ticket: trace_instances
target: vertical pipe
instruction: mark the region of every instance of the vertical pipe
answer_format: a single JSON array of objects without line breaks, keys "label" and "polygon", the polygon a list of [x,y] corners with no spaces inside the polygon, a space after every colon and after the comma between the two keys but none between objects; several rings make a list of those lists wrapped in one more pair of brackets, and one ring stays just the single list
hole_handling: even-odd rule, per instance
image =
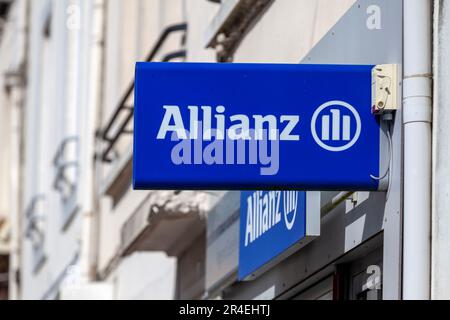
[{"label": "vertical pipe", "polygon": [[431,203],[431,144],[432,78],[431,4],[431,0],[409,0],[404,2],[404,75],[403,87],[404,156],[404,219],[403,242],[403,298],[408,300],[413,299],[430,299],[430,258],[431,254],[430,237]]}]

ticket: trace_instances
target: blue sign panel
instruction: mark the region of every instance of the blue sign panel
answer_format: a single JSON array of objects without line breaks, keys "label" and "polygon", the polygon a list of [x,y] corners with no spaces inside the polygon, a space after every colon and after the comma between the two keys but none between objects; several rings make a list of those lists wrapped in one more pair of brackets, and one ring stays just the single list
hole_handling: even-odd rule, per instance
[{"label": "blue sign panel", "polygon": [[252,192],[241,192],[240,246],[239,255],[239,280],[251,279],[259,273],[264,271],[299,248],[305,245],[314,237],[320,234],[320,200],[318,193],[294,191],[252,191]]},{"label": "blue sign panel", "polygon": [[374,178],[380,173],[380,129],[378,120],[371,112],[372,66],[325,65],[170,63],[138,63],[136,68],[133,183],[135,189],[220,189],[233,190],[278,189],[317,190],[378,190],[380,182]]}]

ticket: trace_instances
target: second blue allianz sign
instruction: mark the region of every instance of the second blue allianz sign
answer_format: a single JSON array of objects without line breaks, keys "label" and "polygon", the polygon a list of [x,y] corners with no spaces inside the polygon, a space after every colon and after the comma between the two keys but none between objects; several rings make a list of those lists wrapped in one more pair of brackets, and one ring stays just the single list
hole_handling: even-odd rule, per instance
[{"label": "second blue allianz sign", "polygon": [[238,274],[239,280],[252,280],[299,249],[303,247],[320,234],[320,192],[280,191],[241,191],[239,258]]},{"label": "second blue allianz sign", "polygon": [[135,189],[252,189],[347,190],[380,190],[379,181],[373,178],[380,175],[380,127],[377,119],[371,112],[371,102],[372,66],[252,64],[162,63],[138,63],[136,67],[133,182]]}]

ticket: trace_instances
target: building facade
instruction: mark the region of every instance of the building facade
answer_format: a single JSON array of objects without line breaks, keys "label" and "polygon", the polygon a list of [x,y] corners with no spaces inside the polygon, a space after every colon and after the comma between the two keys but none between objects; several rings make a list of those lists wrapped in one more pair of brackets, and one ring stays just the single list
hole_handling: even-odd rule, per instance
[{"label": "building facade", "polygon": [[[83,0],[0,0],[0,149],[0,258],[5,261],[10,298],[17,299],[402,299],[409,290],[401,280],[410,267],[403,263],[403,254],[411,250],[404,237],[404,218],[410,219],[409,211],[404,212],[404,124],[401,107],[391,124],[392,148],[382,152],[390,159],[388,192],[321,192],[321,236],[251,281],[238,282],[239,219],[240,195],[239,191],[134,191],[132,185],[134,70],[136,61],[173,62],[218,62],[350,64],[404,64],[404,43],[409,43],[402,16],[410,14],[403,0]],[[435,94],[434,105],[437,127],[433,127],[433,163],[429,166],[434,192],[429,187],[429,237],[425,233],[424,257],[429,263],[429,287],[421,298],[447,298],[450,293],[440,280],[448,278],[444,270],[449,265],[448,248],[449,240],[446,191],[448,149],[444,140],[447,98],[444,88],[449,76],[445,61],[448,48],[447,26],[450,9],[443,1],[413,0],[429,14],[429,36],[434,29],[434,50]],[[6,273],[0,269],[0,298]]]}]

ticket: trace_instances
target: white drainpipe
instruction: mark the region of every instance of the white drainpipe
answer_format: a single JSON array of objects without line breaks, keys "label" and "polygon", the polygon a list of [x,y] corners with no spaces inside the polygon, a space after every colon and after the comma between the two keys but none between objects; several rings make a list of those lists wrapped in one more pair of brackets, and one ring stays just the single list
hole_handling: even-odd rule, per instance
[{"label": "white drainpipe", "polygon": [[431,133],[432,111],[432,21],[431,0],[406,0],[404,4],[404,78],[403,87],[404,157],[404,219],[403,242],[403,299],[430,299],[430,262],[431,254],[430,235],[431,213],[431,155],[432,147]]},{"label": "white drainpipe", "polygon": [[97,113],[100,106],[101,97],[100,93],[103,49],[103,32],[104,26],[105,4],[105,0],[94,0],[85,3],[84,12],[86,19],[85,50],[84,55],[87,65],[85,77],[86,81],[85,86],[86,89],[82,95],[83,103],[82,122],[84,125],[79,129],[82,134],[82,139],[83,150],[81,153],[80,163],[84,164],[82,177],[80,184],[83,189],[81,196],[81,200],[84,205],[82,228],[82,246],[80,256],[81,275],[83,281],[95,281],[95,275],[97,258],[98,211],[96,210],[94,198],[95,191],[94,182],[94,167],[92,155],[95,153],[94,147],[95,143],[94,139],[95,127],[97,120]]}]

